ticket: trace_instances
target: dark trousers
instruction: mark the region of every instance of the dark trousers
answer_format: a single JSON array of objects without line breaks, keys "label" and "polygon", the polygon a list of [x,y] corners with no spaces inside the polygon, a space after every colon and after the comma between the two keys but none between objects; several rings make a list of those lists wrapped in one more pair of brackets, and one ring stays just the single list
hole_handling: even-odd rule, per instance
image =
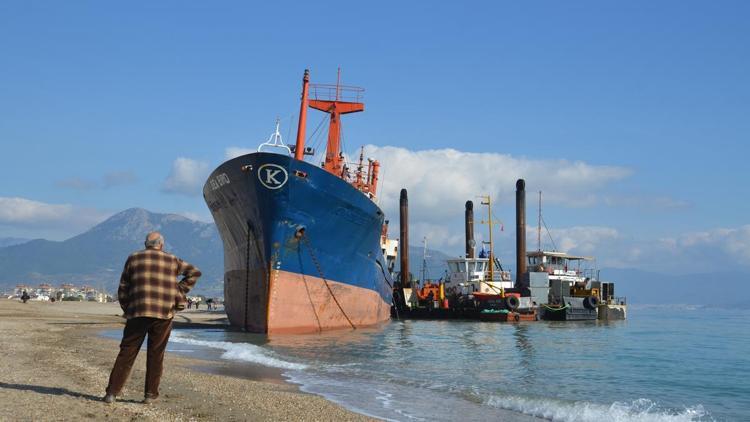
[{"label": "dark trousers", "polygon": [[120,346],[120,350],[110,376],[106,392],[108,394],[119,395],[129,376],[132,367],[146,335],[148,335],[145,387],[145,397],[156,398],[159,394],[159,386],[163,368],[163,360],[164,354],[172,328],[172,319],[166,320],[146,317],[128,319],[124,329],[123,336]]}]

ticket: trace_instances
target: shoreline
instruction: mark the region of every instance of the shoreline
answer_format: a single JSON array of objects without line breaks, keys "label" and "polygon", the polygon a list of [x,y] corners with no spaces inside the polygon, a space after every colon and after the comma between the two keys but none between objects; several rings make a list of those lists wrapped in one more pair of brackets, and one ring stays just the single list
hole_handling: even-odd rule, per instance
[{"label": "shoreline", "polygon": [[[0,391],[4,398],[0,402],[0,420],[74,420],[87,419],[140,420],[244,420],[252,419],[297,420],[376,420],[353,412],[320,396],[303,392],[272,368],[249,368],[226,362],[185,357],[183,353],[167,351],[159,399],[152,405],[141,404],[145,371],[145,350],[139,354],[122,395],[114,405],[107,405],[101,401],[110,371],[118,351],[119,341],[100,335],[105,330],[120,330],[125,326],[117,303],[104,304],[92,302],[29,302],[25,304],[15,300],[0,299],[0,352],[4,358],[0,371]],[[175,328],[219,328],[223,313],[180,312],[175,318]]]}]

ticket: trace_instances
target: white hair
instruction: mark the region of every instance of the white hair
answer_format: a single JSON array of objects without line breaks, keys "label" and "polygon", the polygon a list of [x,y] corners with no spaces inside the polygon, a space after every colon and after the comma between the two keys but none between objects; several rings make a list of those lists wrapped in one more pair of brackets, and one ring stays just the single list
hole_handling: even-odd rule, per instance
[{"label": "white hair", "polygon": [[161,234],[156,238],[149,240],[149,235],[150,237],[151,233],[148,234],[145,241],[145,245],[148,249],[148,247],[156,247],[164,244],[164,239],[162,235]]}]

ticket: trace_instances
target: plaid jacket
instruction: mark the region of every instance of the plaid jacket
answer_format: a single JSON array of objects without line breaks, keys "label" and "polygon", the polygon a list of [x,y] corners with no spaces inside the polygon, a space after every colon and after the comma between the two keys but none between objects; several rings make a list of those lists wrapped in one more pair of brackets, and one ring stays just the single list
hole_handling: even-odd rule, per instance
[{"label": "plaid jacket", "polygon": [[[118,292],[118,299],[127,319],[138,317],[150,317],[162,319],[171,319],[174,315],[175,308],[179,305],[185,306],[185,296],[194,286],[201,274],[198,268],[170,254],[156,249],[149,248],[131,254],[126,261],[120,281]],[[184,276],[182,280],[177,283],[177,276]]]}]

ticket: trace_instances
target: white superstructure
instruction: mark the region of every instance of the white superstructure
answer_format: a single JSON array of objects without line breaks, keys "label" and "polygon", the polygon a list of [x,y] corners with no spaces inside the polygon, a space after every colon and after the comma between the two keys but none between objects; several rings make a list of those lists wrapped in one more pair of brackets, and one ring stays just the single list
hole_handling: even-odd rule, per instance
[{"label": "white superstructure", "polygon": [[489,272],[489,258],[457,258],[447,260],[448,270],[448,274],[445,283],[446,294],[454,293],[463,295],[467,295],[477,292],[498,294],[504,289],[508,289],[514,287],[509,272],[498,269],[493,269],[493,274],[491,278]]}]

